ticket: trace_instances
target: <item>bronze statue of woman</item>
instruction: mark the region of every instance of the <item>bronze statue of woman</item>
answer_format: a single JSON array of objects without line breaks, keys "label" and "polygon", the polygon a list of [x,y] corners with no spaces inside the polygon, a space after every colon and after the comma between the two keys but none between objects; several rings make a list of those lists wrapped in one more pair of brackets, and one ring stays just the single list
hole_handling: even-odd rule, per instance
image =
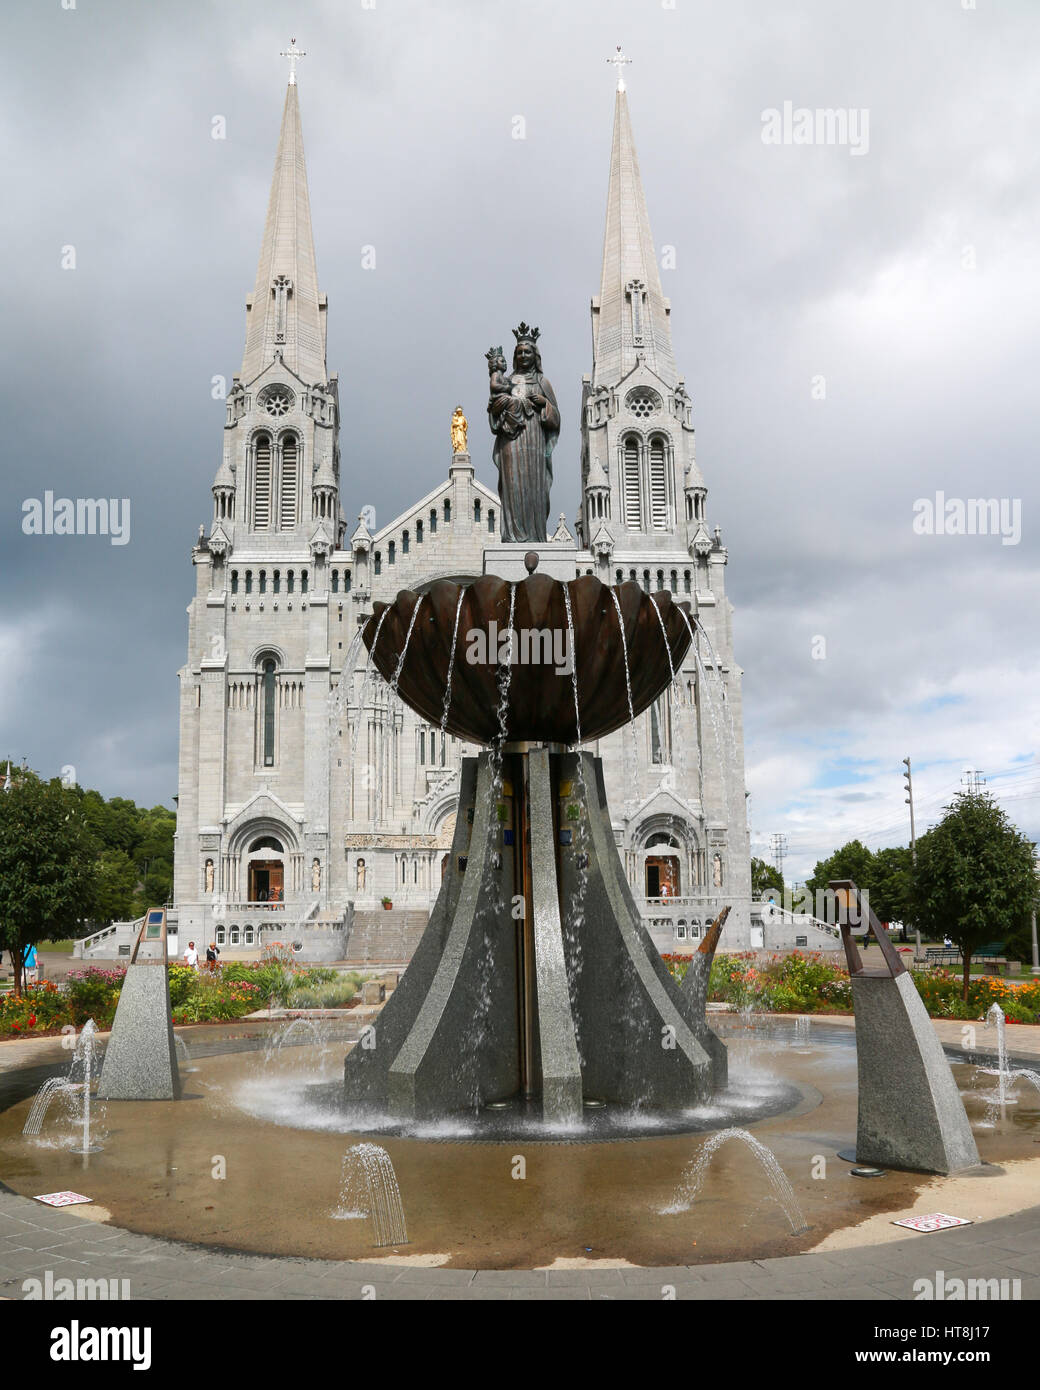
[{"label": "bronze statue of woman", "polygon": [[495,436],[493,456],[499,475],[499,495],[501,502],[501,537],[503,541],[546,543],[552,478],[552,452],[560,431],[560,415],[553,388],[543,373],[537,342],[539,331],[522,322],[513,332],[516,340],[512,376],[504,377],[505,361],[500,349],[491,349],[487,355],[492,385],[488,408],[489,425]]}]

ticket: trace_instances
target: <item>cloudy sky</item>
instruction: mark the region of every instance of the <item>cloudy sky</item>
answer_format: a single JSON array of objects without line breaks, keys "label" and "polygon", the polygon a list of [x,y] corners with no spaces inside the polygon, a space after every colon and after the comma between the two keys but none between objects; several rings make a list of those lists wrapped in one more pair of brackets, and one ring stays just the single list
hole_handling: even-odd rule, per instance
[{"label": "cloudy sky", "polygon": [[[487,348],[522,318],[541,325],[545,364],[564,411],[553,508],[576,512],[580,376],[591,368],[588,300],[597,290],[615,82],[605,58],[623,42],[632,115],[656,244],[675,247],[675,267],[664,270],[678,361],[691,390],[711,523],[722,525],[745,698],[747,763],[756,853],[778,832],[788,836],[788,876],[803,878],[819,856],[856,834],[874,847],[908,840],[900,760],[913,757],[919,831],[936,819],[969,766],[981,768],[1018,824],[1040,839],[1036,490],[1040,316],[1040,90],[1035,79],[1040,7],[1023,0],[721,0],[340,0],[327,3],[27,1],[8,4],[0,133],[6,154],[2,492],[3,599],[0,615],[0,752],[52,776],[71,763],[81,783],[154,805],[176,792],[177,670],[184,660],[191,543],[210,512],[224,413],[210,382],[238,370],[282,104],[289,35],[307,52],[299,76],[319,274],[329,300],[329,364],[341,377],[346,514],[373,504],[381,525],[446,475],[450,409],[467,405],[478,475],[493,486],[493,467],[479,447]],[[131,498],[131,540],[22,535],[23,502],[50,489],[58,496]],[[914,503],[936,495],[1017,503],[1020,536],[916,534]],[[867,113],[861,154],[846,145],[763,142],[763,113],[785,104]],[[362,268],[362,246],[375,247],[375,269]]]}]

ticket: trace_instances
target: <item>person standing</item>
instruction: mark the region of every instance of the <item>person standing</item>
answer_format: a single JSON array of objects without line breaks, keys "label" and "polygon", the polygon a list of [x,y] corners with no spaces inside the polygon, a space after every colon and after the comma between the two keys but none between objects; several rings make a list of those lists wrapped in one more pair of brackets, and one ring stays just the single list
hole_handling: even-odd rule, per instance
[{"label": "person standing", "polygon": [[25,984],[37,984],[39,979],[39,962],[35,945],[29,944],[25,948],[23,956],[23,980]]},{"label": "person standing", "polygon": [[208,971],[215,972],[218,966],[219,950],[212,941],[207,948],[206,953],[206,966]]},{"label": "person standing", "polygon": [[183,954],[184,963],[189,969],[198,970],[199,955],[193,940],[188,942],[188,946]]}]

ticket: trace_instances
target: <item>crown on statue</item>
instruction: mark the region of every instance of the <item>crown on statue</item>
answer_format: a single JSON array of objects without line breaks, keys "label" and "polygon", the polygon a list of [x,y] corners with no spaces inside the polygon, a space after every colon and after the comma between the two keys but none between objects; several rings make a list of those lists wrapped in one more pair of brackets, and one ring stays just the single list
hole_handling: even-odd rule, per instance
[{"label": "crown on statue", "polygon": [[496,360],[504,357],[503,347],[500,345],[490,347],[485,356],[489,362]]},{"label": "crown on statue", "polygon": [[536,327],[529,327],[523,320],[519,326],[512,331],[518,344],[525,341],[535,344],[540,336],[540,329]]}]

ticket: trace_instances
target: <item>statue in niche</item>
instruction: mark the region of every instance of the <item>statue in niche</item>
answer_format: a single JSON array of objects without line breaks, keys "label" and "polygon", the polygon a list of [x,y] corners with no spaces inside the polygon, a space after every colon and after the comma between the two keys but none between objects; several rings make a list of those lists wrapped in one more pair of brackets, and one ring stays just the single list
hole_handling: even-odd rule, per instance
[{"label": "statue in niche", "polygon": [[499,495],[501,502],[501,540],[508,542],[545,543],[552,477],[552,454],[560,429],[559,408],[551,385],[543,373],[538,343],[539,331],[522,322],[513,332],[516,340],[512,373],[507,375],[502,348],[491,348],[487,354],[490,384],[488,419],[495,440],[493,456],[499,476]]},{"label": "statue in niche", "polygon": [[364,891],[366,880],[366,864],[364,858],[359,858],[357,862],[356,871],[356,886],[358,891]]},{"label": "statue in niche", "polygon": [[723,864],[721,855],[717,853],[713,857],[713,883],[716,888],[721,888],[723,885]]},{"label": "statue in niche", "polygon": [[214,865],[212,859],[207,859],[205,863],[205,893],[212,894],[214,887]]},{"label": "statue in niche", "polygon": [[467,438],[468,422],[464,414],[462,405],[456,407],[451,422],[451,437],[453,454],[465,454],[467,450]]},{"label": "statue in niche", "polygon": [[311,880],[312,891],[316,892],[321,890],[321,866],[319,858],[314,858],[312,863]]}]

